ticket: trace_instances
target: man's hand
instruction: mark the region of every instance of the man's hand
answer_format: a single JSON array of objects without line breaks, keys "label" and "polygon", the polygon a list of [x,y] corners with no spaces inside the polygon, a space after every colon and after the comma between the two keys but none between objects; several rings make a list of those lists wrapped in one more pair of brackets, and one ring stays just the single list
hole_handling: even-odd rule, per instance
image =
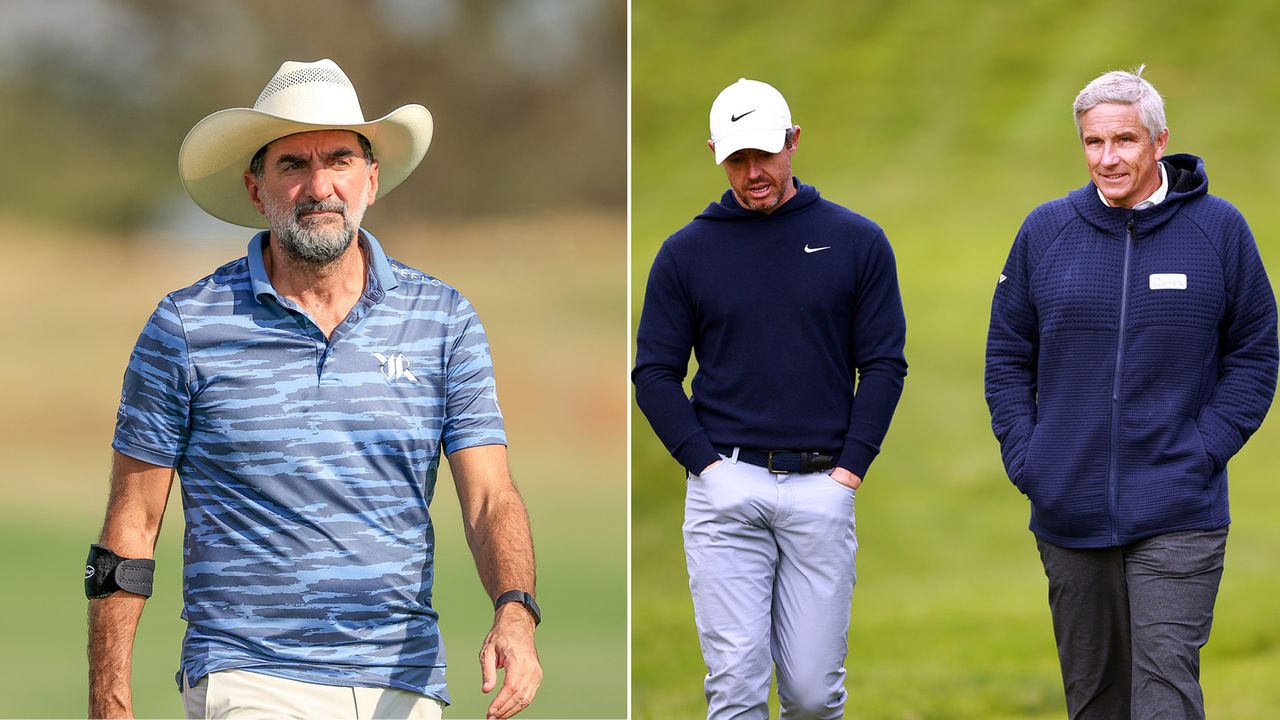
[{"label": "man's hand", "polygon": [[833,470],[830,476],[837,482],[856,491],[862,483],[862,479],[850,471],[842,467],[837,466]]},{"label": "man's hand", "polygon": [[505,668],[503,685],[489,707],[486,718],[509,718],[520,712],[532,702],[543,676],[534,641],[534,619],[527,609],[518,603],[507,602],[498,608],[493,627],[484,641],[480,655],[482,674],[482,691],[489,694],[497,685],[497,668]]},{"label": "man's hand", "polygon": [[705,467],[699,474],[699,476],[705,474],[715,467],[720,464],[724,460],[717,460]]},{"label": "man's hand", "polygon": [[[522,499],[510,478],[505,445],[468,447],[451,453],[449,459],[462,510],[464,529],[483,585],[490,598],[497,598],[501,592],[516,588],[535,594],[536,582],[535,563],[527,513]],[[494,623],[481,649],[482,689],[486,694],[497,687],[497,668],[505,669],[503,685],[488,709],[487,718],[510,718],[532,702],[542,678],[542,671],[533,640],[535,622],[528,610],[519,603],[505,603],[496,610]]]}]

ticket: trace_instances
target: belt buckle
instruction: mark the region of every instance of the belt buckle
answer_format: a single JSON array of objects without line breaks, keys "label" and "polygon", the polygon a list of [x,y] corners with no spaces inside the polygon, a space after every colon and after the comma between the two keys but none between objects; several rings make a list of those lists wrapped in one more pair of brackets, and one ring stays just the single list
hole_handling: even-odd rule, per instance
[{"label": "belt buckle", "polygon": [[[805,473],[809,464],[809,453],[799,451],[785,450],[769,450],[767,456],[767,469],[771,472],[777,474],[789,474],[795,472]],[[796,470],[783,470],[775,468],[773,464],[775,456],[780,454],[799,455],[799,468]]]},{"label": "belt buckle", "polygon": [[767,458],[766,467],[769,472],[777,474],[785,474],[786,471],[777,470],[773,467],[774,455],[783,451],[770,450],[767,454]]}]

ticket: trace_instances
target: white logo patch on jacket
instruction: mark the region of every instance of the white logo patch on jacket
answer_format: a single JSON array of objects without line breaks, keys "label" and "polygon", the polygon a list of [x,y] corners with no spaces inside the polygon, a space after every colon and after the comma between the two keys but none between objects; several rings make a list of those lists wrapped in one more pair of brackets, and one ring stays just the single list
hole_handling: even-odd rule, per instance
[{"label": "white logo patch on jacket", "polygon": [[1187,278],[1186,274],[1178,273],[1156,273],[1149,276],[1149,290],[1183,290],[1187,289]]}]

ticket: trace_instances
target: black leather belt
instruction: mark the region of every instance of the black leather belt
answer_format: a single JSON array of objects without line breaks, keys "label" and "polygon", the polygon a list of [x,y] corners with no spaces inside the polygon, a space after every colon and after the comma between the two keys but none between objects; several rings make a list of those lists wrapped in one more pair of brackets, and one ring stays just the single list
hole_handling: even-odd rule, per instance
[{"label": "black leather belt", "polygon": [[[826,471],[835,467],[835,455],[826,453],[801,451],[760,450],[745,448],[740,448],[737,456],[738,460],[765,468],[774,473],[810,473]],[[719,452],[727,456],[732,456],[734,448],[718,448]]]}]

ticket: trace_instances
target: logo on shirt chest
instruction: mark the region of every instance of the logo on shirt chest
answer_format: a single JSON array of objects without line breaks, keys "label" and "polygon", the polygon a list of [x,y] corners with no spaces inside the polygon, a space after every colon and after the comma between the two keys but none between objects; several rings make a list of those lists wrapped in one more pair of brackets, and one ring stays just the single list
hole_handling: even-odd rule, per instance
[{"label": "logo on shirt chest", "polygon": [[374,352],[372,356],[381,364],[380,371],[389,382],[395,382],[402,379],[409,382],[418,383],[418,379],[410,370],[409,361],[402,352],[389,356]]},{"label": "logo on shirt chest", "polygon": [[1180,273],[1154,273],[1149,276],[1149,290],[1187,290],[1187,275]]}]

